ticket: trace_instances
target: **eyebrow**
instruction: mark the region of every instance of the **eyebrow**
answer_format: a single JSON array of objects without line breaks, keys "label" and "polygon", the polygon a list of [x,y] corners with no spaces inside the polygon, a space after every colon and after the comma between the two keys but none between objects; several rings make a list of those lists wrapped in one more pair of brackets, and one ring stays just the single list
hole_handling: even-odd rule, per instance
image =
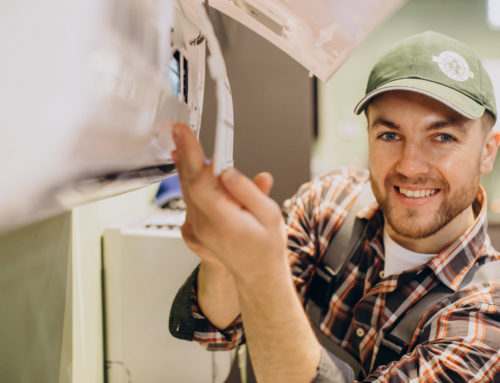
[{"label": "eyebrow", "polygon": [[427,129],[428,130],[437,130],[443,128],[455,128],[461,131],[465,131],[466,129],[464,122],[455,118],[452,118],[448,120],[438,121],[430,125]]},{"label": "eyebrow", "polygon": [[400,126],[390,121],[379,118],[378,118],[373,122],[372,126],[374,127],[379,126],[384,126],[391,129],[396,130],[400,130]]},{"label": "eyebrow", "polygon": [[[455,118],[449,118],[451,119],[437,121],[433,123],[429,126],[427,128],[428,131],[438,130],[444,128],[455,128],[461,131],[465,131],[466,129],[464,122]],[[392,122],[381,118],[378,118],[373,122],[372,127],[383,126],[389,128],[393,130],[400,130],[400,126]]]}]

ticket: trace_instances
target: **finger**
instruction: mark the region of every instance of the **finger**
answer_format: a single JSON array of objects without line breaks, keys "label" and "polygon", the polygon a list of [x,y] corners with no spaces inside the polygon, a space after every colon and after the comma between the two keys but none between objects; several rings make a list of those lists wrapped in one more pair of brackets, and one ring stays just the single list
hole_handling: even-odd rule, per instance
[{"label": "finger", "polygon": [[273,178],[271,174],[266,172],[262,172],[262,173],[257,174],[253,179],[254,184],[266,195],[269,195],[273,185]]},{"label": "finger", "polygon": [[181,182],[186,182],[195,178],[205,166],[204,160],[205,158],[203,150],[197,138],[187,125],[180,123],[176,123],[173,127],[173,137],[176,147],[174,158]]},{"label": "finger", "polygon": [[204,153],[199,142],[187,125],[180,123],[176,123],[173,127],[173,138],[178,148],[172,152],[172,157],[175,163],[179,176],[182,189],[183,197],[186,203],[188,215],[192,209],[192,205],[190,195],[190,185],[204,169],[205,165]]},{"label": "finger", "polygon": [[269,224],[275,221],[277,217],[281,217],[280,209],[274,201],[265,195],[254,182],[240,173],[240,172],[233,168],[229,168],[224,171],[220,177],[222,183],[229,194],[240,204],[256,217],[262,224]]},{"label": "finger", "polygon": [[[262,172],[258,174],[253,178],[253,182],[259,189],[260,191],[266,195],[269,195],[273,185],[273,178],[271,174],[266,172]],[[228,198],[232,198],[230,199],[235,201],[233,202],[239,202],[233,199],[231,195],[228,195]]]}]

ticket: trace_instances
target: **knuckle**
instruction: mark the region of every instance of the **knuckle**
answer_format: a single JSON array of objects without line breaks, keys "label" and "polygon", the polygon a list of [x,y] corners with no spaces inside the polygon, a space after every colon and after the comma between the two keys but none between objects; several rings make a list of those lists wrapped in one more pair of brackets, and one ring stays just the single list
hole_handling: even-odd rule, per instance
[{"label": "knuckle", "polygon": [[193,250],[197,249],[200,246],[200,242],[194,232],[191,226],[183,225],[181,229],[181,231],[182,237],[187,246]]},{"label": "knuckle", "polygon": [[202,179],[198,178],[192,181],[189,185],[188,189],[189,198],[193,200],[198,200],[203,196],[205,191],[206,191],[206,185],[203,181]]},{"label": "knuckle", "polygon": [[188,200],[193,199],[193,196],[195,196],[203,189],[203,185],[204,181],[201,173],[196,175],[185,175],[181,180],[181,184],[183,193]]},{"label": "knuckle", "polygon": [[181,228],[181,232],[183,240],[188,244],[192,243],[193,241],[193,234],[191,226],[188,222],[185,222],[182,226]]},{"label": "knuckle", "polygon": [[210,231],[209,227],[206,223],[198,221],[193,225],[192,225],[194,237],[196,238],[203,243],[210,239]]}]

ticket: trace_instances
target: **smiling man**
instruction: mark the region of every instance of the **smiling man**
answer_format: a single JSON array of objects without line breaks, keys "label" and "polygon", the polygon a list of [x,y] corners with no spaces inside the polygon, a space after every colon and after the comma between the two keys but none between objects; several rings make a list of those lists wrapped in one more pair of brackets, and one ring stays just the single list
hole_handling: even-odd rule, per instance
[{"label": "smiling man", "polygon": [[473,202],[479,190],[480,174],[490,172],[496,142],[489,127],[491,118],[487,115],[482,119],[473,120],[467,119],[438,101],[418,93],[405,91],[394,91],[378,96],[368,107],[370,160],[370,182],[377,201],[383,214],[389,236],[410,250],[421,252],[437,252],[464,233],[474,222]]},{"label": "smiling man", "polygon": [[[369,145],[369,171],[344,168],[322,175],[301,187],[283,206],[284,220],[277,205],[267,197],[273,179],[265,172],[249,180],[233,168],[214,178],[211,165],[206,165],[200,145],[186,126],[176,125],[173,131],[177,149],[174,153],[188,210],[182,236],[202,261],[178,293],[171,312],[170,329],[175,336],[199,342],[211,349],[228,349],[247,342],[258,382],[351,382],[355,379],[364,381],[487,382],[500,381],[500,259],[487,236],[486,195],[480,184],[480,174],[490,173],[497,153],[497,136],[492,129],[497,115],[491,81],[473,50],[458,41],[437,33],[427,32],[399,42],[380,59],[370,74],[366,95],[355,108],[355,113],[367,112]],[[346,227],[352,244],[341,254],[338,238]],[[369,185],[376,201],[365,200]]]}]

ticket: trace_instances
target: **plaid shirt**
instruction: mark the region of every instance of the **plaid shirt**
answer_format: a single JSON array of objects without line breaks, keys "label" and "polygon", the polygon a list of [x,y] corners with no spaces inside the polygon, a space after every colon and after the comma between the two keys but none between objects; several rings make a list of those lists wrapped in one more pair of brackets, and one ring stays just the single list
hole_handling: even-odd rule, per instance
[{"label": "plaid shirt", "polygon": [[[368,220],[366,236],[345,269],[337,284],[329,303],[329,309],[320,327],[322,331],[361,362],[365,370],[373,372],[364,381],[388,382],[413,381],[425,382],[446,381],[483,382],[500,381],[500,280],[482,283],[458,292],[459,284],[472,266],[500,259],[500,254],[492,247],[487,232],[485,192],[481,187],[473,207],[477,217],[473,225],[458,239],[426,264],[384,279],[383,215],[375,204],[364,209],[358,214],[358,218]],[[342,169],[323,175],[301,187],[296,195],[284,203],[284,211],[287,223],[289,256],[292,272],[300,296],[304,299],[318,259],[324,256],[330,240],[340,226],[363,185],[368,179],[368,172],[359,170]],[[407,353],[399,360],[372,371],[383,333],[391,328],[404,313],[438,284],[444,284],[455,292],[425,313],[412,339]],[[224,332],[217,329],[204,318],[196,302],[196,285],[192,287],[192,312],[198,323],[193,338],[210,349],[231,349],[244,340],[240,316]]]}]

